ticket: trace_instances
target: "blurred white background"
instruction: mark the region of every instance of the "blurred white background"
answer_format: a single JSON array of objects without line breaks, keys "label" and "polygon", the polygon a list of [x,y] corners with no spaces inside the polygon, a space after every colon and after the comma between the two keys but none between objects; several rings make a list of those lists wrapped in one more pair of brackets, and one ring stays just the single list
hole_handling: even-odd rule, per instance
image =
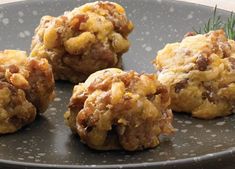
[{"label": "blurred white background", "polygon": [[235,13],[235,0],[178,0],[181,1],[185,1],[194,3],[201,4],[214,7],[216,4],[218,8],[225,9],[230,11],[234,11]]},{"label": "blurred white background", "polygon": [[[223,9],[229,10],[230,11],[234,11],[235,13],[235,0],[177,0],[180,1],[185,1],[195,3],[201,4],[214,7],[217,3],[217,7]],[[0,0],[0,4],[13,2],[20,1],[25,1],[23,0]],[[29,1],[31,0],[27,0]],[[111,1],[113,0],[109,0]]]}]

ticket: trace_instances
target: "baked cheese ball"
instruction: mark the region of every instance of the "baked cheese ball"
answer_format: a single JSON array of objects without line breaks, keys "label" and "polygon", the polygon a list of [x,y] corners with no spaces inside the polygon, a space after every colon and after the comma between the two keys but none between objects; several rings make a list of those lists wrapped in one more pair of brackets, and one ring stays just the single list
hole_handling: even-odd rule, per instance
[{"label": "baked cheese ball", "polygon": [[27,58],[26,53],[22,51],[12,50],[7,50],[0,52],[0,134],[12,133],[16,131],[26,125],[34,121],[37,113],[42,113],[47,109],[48,105],[52,100],[54,95],[54,82],[52,70],[46,59]]},{"label": "baked cheese ball", "polygon": [[172,121],[173,116],[171,111],[168,107],[170,100],[168,89],[159,83],[155,75],[151,74],[139,74],[133,71],[125,72],[115,68],[111,68],[93,73],[86,81],[75,86],[68,106],[68,110],[64,115],[66,123],[74,133],[78,133],[82,142],[94,149],[101,150],[110,150],[122,148],[129,151],[140,150],[148,148],[153,148],[159,144],[159,134],[169,134],[173,132]]},{"label": "baked cheese ball", "polygon": [[42,17],[41,21],[38,27],[36,28],[31,47],[32,50],[31,55],[33,57],[46,58],[52,66],[55,79],[68,80],[74,83],[83,81],[92,73],[99,70],[111,67],[121,67],[121,57],[129,48],[130,44],[127,38],[128,34],[132,31],[133,27],[132,22],[128,20],[125,11],[123,7],[113,2],[99,2],[88,3],[62,15],[58,17],[46,16]]},{"label": "baked cheese ball", "polygon": [[235,100],[235,41],[227,39],[223,30],[218,30],[216,31],[212,31],[206,34],[199,34],[192,36],[185,37],[181,42],[177,43],[167,44],[163,49],[159,51],[157,56],[154,62],[158,71],[159,76],[159,80],[161,83],[170,87],[171,103],[171,107],[173,111],[190,113],[195,117],[206,119],[211,119],[217,117],[229,115],[234,112]]}]

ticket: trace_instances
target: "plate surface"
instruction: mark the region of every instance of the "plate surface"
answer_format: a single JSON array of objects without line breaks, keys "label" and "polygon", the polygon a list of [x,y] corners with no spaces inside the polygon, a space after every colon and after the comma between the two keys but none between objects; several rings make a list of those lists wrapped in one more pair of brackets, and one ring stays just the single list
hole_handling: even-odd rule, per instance
[{"label": "plate surface", "polygon": [[[15,134],[0,136],[0,168],[92,168],[160,168],[224,168],[231,169],[235,167],[232,161],[235,159],[235,115],[208,121],[191,118],[190,116],[182,114],[175,114],[174,126],[179,130],[173,137],[162,137],[160,146],[153,149],[131,153],[120,151],[97,152],[92,150],[81,144],[78,137],[72,135],[69,129],[64,125],[63,114],[66,110],[66,106],[71,95],[72,85],[65,82],[57,82],[56,87],[57,96],[45,114],[37,119],[34,123],[26,127]],[[137,0],[121,1],[116,1],[124,6],[130,19],[134,22],[135,28],[130,37],[132,44],[131,49],[123,57],[125,70],[133,69],[139,72],[155,72],[151,62],[154,58],[158,50],[162,48],[167,42],[172,42],[181,40],[184,34],[208,19],[214,9],[208,7],[173,1],[149,0]],[[29,51],[32,36],[35,28],[38,24],[42,15],[50,15],[57,16],[68,10],[88,2],[87,0],[46,0],[42,1],[30,0],[30,1],[7,4],[0,6],[0,50],[7,49],[19,49]],[[223,17],[229,16],[229,12],[218,10]]]}]

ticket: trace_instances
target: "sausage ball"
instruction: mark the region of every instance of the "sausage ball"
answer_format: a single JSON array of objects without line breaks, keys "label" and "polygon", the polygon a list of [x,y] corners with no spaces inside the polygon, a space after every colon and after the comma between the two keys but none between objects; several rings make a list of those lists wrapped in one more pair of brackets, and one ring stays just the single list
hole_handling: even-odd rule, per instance
[{"label": "sausage ball", "polygon": [[101,2],[88,3],[58,17],[46,16],[42,17],[41,21],[38,27],[36,28],[31,47],[32,50],[31,55],[33,57],[46,58],[52,66],[55,79],[68,80],[74,83],[83,81],[92,73],[99,70],[111,67],[121,67],[121,57],[129,48],[130,43],[127,38],[128,34],[133,30],[133,23],[127,19],[125,11],[120,5],[110,2]]},{"label": "sausage ball", "polygon": [[215,31],[212,31],[206,34],[199,34],[186,37],[179,43],[167,44],[163,49],[159,51],[157,56],[154,62],[159,74],[159,80],[161,83],[170,87],[171,103],[171,107],[173,111],[190,113],[195,117],[206,119],[210,119],[231,114],[234,110],[235,102],[235,44],[234,40],[229,40],[227,39],[223,30],[219,30]]},{"label": "sausage ball", "polygon": [[48,105],[52,100],[54,95],[54,83],[53,74],[51,68],[46,59],[27,58],[26,53],[22,51],[6,50],[0,53],[0,134],[12,133],[16,131],[22,127],[34,121],[35,117],[37,113],[42,113],[47,109]]},{"label": "sausage ball", "polygon": [[140,150],[148,148],[153,148],[159,144],[159,134],[169,134],[173,132],[172,121],[172,114],[171,110],[167,108],[170,103],[170,99],[168,89],[157,81],[156,76],[152,74],[139,74],[133,71],[125,72],[115,68],[111,68],[93,73],[85,82],[74,87],[73,94],[70,100],[68,111],[64,115],[67,124],[74,133],[78,133],[82,142],[94,149],[101,150],[109,150],[122,148],[129,151]]}]

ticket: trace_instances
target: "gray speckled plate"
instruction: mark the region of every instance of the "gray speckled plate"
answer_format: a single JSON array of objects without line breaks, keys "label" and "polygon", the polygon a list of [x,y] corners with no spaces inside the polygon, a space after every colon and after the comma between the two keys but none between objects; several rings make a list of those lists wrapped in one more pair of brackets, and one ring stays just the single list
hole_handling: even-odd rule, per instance
[{"label": "gray speckled plate", "polygon": [[[188,115],[176,114],[174,124],[178,131],[173,137],[161,137],[162,143],[157,148],[133,153],[118,151],[99,152],[91,150],[79,142],[79,138],[72,135],[69,129],[64,125],[63,116],[67,104],[71,95],[72,85],[64,82],[58,82],[56,87],[57,96],[54,102],[45,114],[37,119],[34,123],[26,127],[15,134],[0,136],[0,168],[111,168],[156,168],[160,169],[165,168],[215,168],[223,168],[230,169],[235,168],[235,164],[233,162],[235,158],[235,116],[233,115],[228,117],[207,121],[192,118]],[[193,26],[196,27],[207,19],[212,12],[212,8],[180,2],[171,1],[149,0],[137,0],[119,1],[127,10],[128,15],[135,24],[135,29],[131,36],[132,46],[128,53],[124,55],[124,66],[126,70],[134,69],[140,72],[154,72],[151,62],[159,49],[163,47],[167,42],[172,42],[180,40],[187,31],[191,31]],[[32,0],[23,2],[0,5],[0,49],[12,48],[16,49],[29,50],[32,34],[42,15],[57,15],[61,14],[66,10],[70,10],[89,1],[61,0],[47,0],[41,1]],[[219,11],[224,18],[230,14],[225,11]]]}]

